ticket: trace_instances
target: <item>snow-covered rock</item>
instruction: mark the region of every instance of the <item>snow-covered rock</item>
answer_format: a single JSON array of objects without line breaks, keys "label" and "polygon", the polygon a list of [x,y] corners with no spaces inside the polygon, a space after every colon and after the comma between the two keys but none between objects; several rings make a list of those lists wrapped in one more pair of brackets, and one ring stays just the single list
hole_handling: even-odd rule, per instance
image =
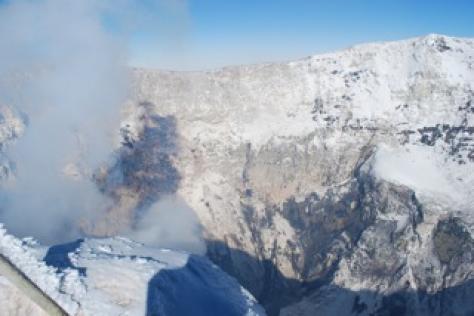
[{"label": "snow-covered rock", "polygon": [[[232,278],[227,275],[205,258],[171,250],[148,247],[125,238],[86,239],[67,244],[43,248],[30,239],[20,240],[6,233],[5,229],[0,229],[0,252],[13,263],[44,292],[61,306],[71,315],[224,315],[264,315],[262,308],[257,304],[253,297]],[[10,282],[8,276],[0,276],[0,315],[46,315],[23,292]]]}]

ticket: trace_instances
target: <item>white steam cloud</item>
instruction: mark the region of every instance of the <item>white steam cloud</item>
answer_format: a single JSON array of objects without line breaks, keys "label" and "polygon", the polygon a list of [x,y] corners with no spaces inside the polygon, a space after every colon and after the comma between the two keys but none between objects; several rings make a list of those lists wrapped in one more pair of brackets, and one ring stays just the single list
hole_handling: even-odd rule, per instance
[{"label": "white steam cloud", "polygon": [[94,1],[69,1],[48,0],[44,1],[15,1],[0,10],[0,74],[4,77],[22,77],[19,90],[5,82],[0,89],[0,96],[27,115],[28,123],[25,133],[9,151],[10,157],[16,165],[17,178],[6,185],[2,210],[2,218],[11,230],[21,235],[33,235],[47,243],[78,235],[76,223],[82,218],[89,218],[105,207],[107,201],[100,195],[90,177],[91,172],[106,160],[113,147],[113,131],[117,131],[119,120],[119,106],[126,96],[127,78],[123,52],[120,42],[107,33],[102,26],[100,13],[102,8]]},{"label": "white steam cloud", "polygon": [[132,239],[151,245],[166,248],[184,250],[192,253],[201,254],[205,253],[205,243],[201,237],[201,228],[198,220],[193,210],[179,196],[171,195],[162,198],[148,209],[138,221],[135,226],[128,234]]},{"label": "white steam cloud", "polygon": [[[0,218],[11,231],[21,236],[31,235],[46,243],[62,242],[82,234],[79,227],[81,221],[92,221],[108,208],[112,201],[100,193],[92,179],[93,172],[110,157],[118,136],[120,107],[126,99],[128,83],[126,38],[117,36],[126,32],[116,32],[106,28],[107,22],[116,23],[117,15],[126,29],[137,13],[129,14],[127,9],[135,6],[134,1],[64,0],[16,0],[0,6],[0,102],[15,107],[26,115],[28,122],[24,134],[8,150],[9,157],[16,164],[15,178],[2,184]],[[139,223],[133,233],[141,240],[162,246],[200,249],[200,237],[193,211],[180,206],[174,197],[161,202],[160,207],[153,207]],[[166,228],[175,225],[182,233],[174,233]],[[174,214],[172,209],[180,209]]]}]

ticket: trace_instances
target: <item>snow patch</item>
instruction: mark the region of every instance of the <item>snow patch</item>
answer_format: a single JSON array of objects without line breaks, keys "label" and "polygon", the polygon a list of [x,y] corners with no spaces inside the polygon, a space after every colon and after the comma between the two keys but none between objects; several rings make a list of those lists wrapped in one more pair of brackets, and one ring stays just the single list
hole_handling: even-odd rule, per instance
[{"label": "snow patch", "polygon": [[432,147],[417,145],[409,145],[402,147],[392,147],[382,144],[378,148],[371,162],[371,171],[377,178],[397,184],[406,186],[414,190],[418,195],[428,198],[434,198],[445,203],[461,209],[468,208],[472,205],[473,186],[474,182],[473,172],[471,164],[465,165],[460,165],[441,152],[437,152],[436,148]]}]

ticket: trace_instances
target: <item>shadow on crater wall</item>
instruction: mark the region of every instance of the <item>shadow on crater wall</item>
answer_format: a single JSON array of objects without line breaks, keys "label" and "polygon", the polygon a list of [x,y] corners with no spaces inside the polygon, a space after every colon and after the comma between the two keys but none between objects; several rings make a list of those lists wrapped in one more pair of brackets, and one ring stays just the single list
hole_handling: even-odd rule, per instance
[{"label": "shadow on crater wall", "polygon": [[153,113],[154,104],[148,102],[138,104],[143,113],[139,118],[139,122],[144,126],[139,135],[133,136],[128,125],[121,130],[122,136],[122,147],[117,154],[116,160],[108,169],[106,178],[97,178],[97,183],[103,192],[112,196],[120,195],[117,190],[124,187],[139,194],[140,203],[136,209],[146,208],[167,194],[172,194],[177,191],[181,178],[180,174],[173,164],[172,157],[178,153],[177,136],[177,125],[175,116],[163,116]]},{"label": "shadow on crater wall", "polygon": [[[378,293],[370,291],[353,291],[335,286],[330,284],[333,277],[333,272],[324,278],[309,282],[301,282],[297,280],[286,278],[271,261],[258,259],[238,249],[231,249],[221,241],[208,241],[208,250],[213,252],[212,260],[226,272],[240,281],[241,284],[251,292],[265,309],[269,316],[279,315],[281,309],[299,301],[304,297],[323,298],[318,293],[325,292],[324,298],[327,299],[327,293],[333,293],[334,298],[326,301],[330,304],[341,304],[341,298],[344,298],[345,313],[340,315],[405,316],[414,315],[437,315],[441,316],[452,315],[474,316],[474,280],[468,280],[457,286],[445,289],[436,293],[428,293],[422,290],[416,291],[410,288],[382,297]],[[240,275],[241,267],[237,270],[232,261],[244,264],[249,270],[248,275]],[[370,306],[370,302],[365,302],[363,298],[376,298],[381,298],[379,306]],[[314,310],[315,315],[332,315],[324,310]],[[263,271],[263,280],[256,274]],[[419,308],[414,311],[415,306]]]},{"label": "shadow on crater wall", "polygon": [[[248,290],[253,294],[269,315],[278,315],[279,310],[283,307],[296,302],[310,290],[321,286],[327,283],[326,280],[319,280],[309,284],[306,284],[294,279],[287,279],[270,260],[263,260],[256,258],[241,250],[237,249],[229,248],[224,242],[216,240],[207,240],[208,255],[213,262],[230,275],[234,277]],[[236,261],[241,266],[235,267]],[[244,275],[242,271],[248,271]]]}]

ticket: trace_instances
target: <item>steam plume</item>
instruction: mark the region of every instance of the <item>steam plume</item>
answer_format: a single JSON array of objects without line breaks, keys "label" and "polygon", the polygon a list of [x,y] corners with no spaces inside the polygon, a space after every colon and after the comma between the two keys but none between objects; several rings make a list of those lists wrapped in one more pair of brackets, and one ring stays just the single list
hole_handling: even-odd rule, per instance
[{"label": "steam plume", "polygon": [[[119,142],[120,105],[126,100],[128,83],[126,35],[140,15],[135,1],[125,0],[112,1],[86,0],[16,0],[0,7],[0,103],[7,103],[24,113],[28,120],[24,135],[8,150],[9,158],[16,164],[15,177],[2,185],[0,221],[4,221],[11,231],[21,236],[31,235],[47,243],[55,243],[74,238],[82,234],[79,223],[83,221],[95,222],[106,210],[113,210],[111,197],[100,193],[91,175],[108,160]],[[166,247],[186,249],[195,252],[203,252],[198,222],[192,210],[173,195],[158,202],[144,213],[128,234],[145,242]],[[186,7],[183,1],[161,0],[162,4],[175,12]],[[150,21],[150,15],[143,19]]]},{"label": "steam plume", "polygon": [[43,1],[15,1],[0,10],[0,72],[3,77],[22,77],[20,90],[6,83],[0,87],[0,96],[26,114],[29,120],[25,133],[11,149],[9,153],[17,168],[17,178],[7,184],[2,212],[2,217],[12,230],[21,235],[33,235],[47,242],[57,241],[78,234],[75,224],[82,218],[92,216],[105,207],[106,201],[89,179],[92,171],[107,158],[113,147],[113,131],[117,130],[119,107],[126,95],[126,74],[124,50],[119,41],[105,31],[101,23],[101,12],[104,8],[94,1],[69,1],[47,0]]}]

